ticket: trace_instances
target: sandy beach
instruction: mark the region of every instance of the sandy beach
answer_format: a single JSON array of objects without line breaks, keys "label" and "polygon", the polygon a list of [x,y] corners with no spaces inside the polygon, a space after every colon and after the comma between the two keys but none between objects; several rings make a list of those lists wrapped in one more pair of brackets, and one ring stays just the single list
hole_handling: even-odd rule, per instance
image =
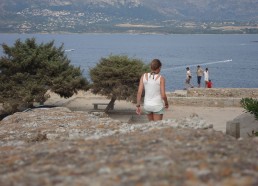
[{"label": "sandy beach", "polygon": [[[164,119],[176,119],[180,120],[189,117],[194,114],[205,120],[208,124],[213,124],[213,128],[218,131],[226,132],[226,122],[231,120],[244,113],[244,109],[240,107],[204,107],[188,106],[170,105],[169,109],[167,109],[164,115]],[[51,93],[49,98],[45,104],[48,105],[54,105],[66,107],[72,110],[89,112],[93,111],[93,103],[107,103],[110,101],[106,97],[93,94],[89,92],[81,92],[68,99],[60,98],[58,95]],[[116,100],[115,104],[115,108],[110,114],[109,112],[109,117],[125,122],[128,122],[132,116],[137,117],[146,117],[144,116],[136,116],[135,111],[135,105],[129,102]],[[100,106],[100,111],[106,107],[104,106]]]}]

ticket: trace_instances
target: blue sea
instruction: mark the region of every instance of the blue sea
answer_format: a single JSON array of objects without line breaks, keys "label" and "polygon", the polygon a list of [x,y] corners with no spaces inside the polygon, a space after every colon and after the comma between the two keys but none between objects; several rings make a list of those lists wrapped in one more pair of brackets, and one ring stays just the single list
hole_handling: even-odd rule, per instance
[{"label": "blue sea", "polygon": [[[204,69],[209,68],[210,78],[213,82],[214,87],[221,88],[258,88],[258,35],[179,35],[139,34],[0,34],[0,44],[5,43],[12,46],[17,39],[23,40],[34,37],[38,43],[44,42],[55,41],[56,46],[63,44],[68,57],[73,65],[81,67],[86,78],[90,80],[89,73],[89,69],[95,66],[102,57],[107,57],[110,55],[126,55],[132,58],[136,58],[141,59],[144,63],[148,64],[152,59],[157,58],[161,60],[162,64],[161,74],[165,76],[166,80],[166,91],[172,91],[184,88],[184,83],[186,71],[185,68],[189,66],[193,76],[192,83],[197,86],[196,70],[196,66],[199,65]],[[1,47],[0,52],[2,57],[3,51]]]}]

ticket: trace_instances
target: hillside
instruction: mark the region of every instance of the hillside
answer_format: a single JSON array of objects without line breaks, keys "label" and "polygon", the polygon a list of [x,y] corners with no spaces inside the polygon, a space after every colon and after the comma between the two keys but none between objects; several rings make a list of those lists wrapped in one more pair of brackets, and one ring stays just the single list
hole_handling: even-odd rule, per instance
[{"label": "hillside", "polygon": [[[187,0],[183,1],[179,0],[164,0],[160,1],[152,0],[57,0],[26,0],[22,1],[18,0],[2,0],[0,3],[0,32],[16,32],[20,33],[45,32],[74,32],[78,33],[85,32],[150,32],[177,33],[222,33],[229,32],[246,33],[258,32],[258,0]],[[138,25],[148,25],[147,28]],[[221,28],[227,25],[227,29]]]}]

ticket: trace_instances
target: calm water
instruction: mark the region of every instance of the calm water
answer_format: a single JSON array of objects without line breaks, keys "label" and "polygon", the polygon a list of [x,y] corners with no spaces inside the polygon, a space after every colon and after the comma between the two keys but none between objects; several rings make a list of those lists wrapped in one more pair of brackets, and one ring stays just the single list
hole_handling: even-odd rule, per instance
[{"label": "calm water", "polygon": [[[48,42],[55,39],[55,45],[59,46],[63,43],[66,50],[73,49],[75,50],[66,52],[73,65],[81,67],[84,71],[84,75],[89,79],[88,72],[89,68],[94,67],[99,61],[101,57],[107,57],[110,55],[127,55],[127,56],[140,59],[147,64],[154,58],[159,58],[163,64],[161,73],[166,77],[166,87],[168,91],[171,91],[184,88],[185,71],[185,67],[189,66],[193,75],[192,83],[196,86],[196,66],[200,64],[203,69],[209,67],[210,76],[215,87],[250,88],[258,88],[258,35],[142,35],[120,34],[0,34],[0,43],[6,43],[13,46],[15,40],[20,38],[22,40],[28,38],[35,37],[37,42]],[[2,47],[0,53],[2,57]]]}]

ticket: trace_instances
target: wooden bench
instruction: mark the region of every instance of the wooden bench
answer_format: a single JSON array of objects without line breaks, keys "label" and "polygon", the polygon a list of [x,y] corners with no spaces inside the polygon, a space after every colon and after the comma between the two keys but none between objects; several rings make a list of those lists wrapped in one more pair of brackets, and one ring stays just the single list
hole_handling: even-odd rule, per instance
[{"label": "wooden bench", "polygon": [[[92,103],[94,107],[95,110],[98,110],[100,108],[97,106],[102,105],[106,105],[106,106],[110,103]],[[114,110],[114,105],[112,105],[111,110]]]}]

